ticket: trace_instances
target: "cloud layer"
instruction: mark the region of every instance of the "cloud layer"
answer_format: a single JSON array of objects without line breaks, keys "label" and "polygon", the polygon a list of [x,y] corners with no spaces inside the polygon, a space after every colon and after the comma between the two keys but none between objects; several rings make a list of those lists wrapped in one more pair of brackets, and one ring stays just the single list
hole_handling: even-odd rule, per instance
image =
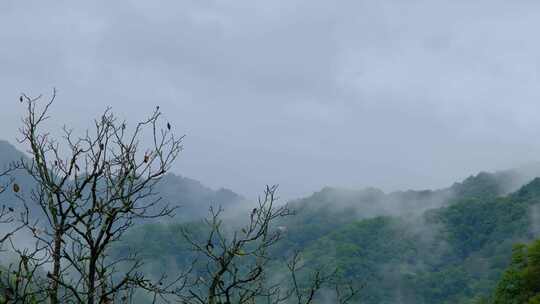
[{"label": "cloud layer", "polygon": [[304,195],[327,184],[358,188],[373,185],[390,190],[425,187],[441,187],[472,173],[515,166],[539,159],[540,146],[536,131],[540,129],[540,42],[535,36],[540,24],[540,3],[533,1],[436,1],[418,0],[347,1],[289,0],[267,1],[222,0],[184,1],[95,1],[83,3],[6,0],[0,3],[0,137],[13,141],[22,115],[17,99],[21,91],[32,94],[49,93],[54,86],[60,90],[51,127],[58,127],[65,123],[82,129],[107,105],[128,119],[141,118],[159,104],[178,132],[186,133],[185,152],[174,171],[214,186],[225,186],[253,197],[266,183],[280,183],[283,197]]}]

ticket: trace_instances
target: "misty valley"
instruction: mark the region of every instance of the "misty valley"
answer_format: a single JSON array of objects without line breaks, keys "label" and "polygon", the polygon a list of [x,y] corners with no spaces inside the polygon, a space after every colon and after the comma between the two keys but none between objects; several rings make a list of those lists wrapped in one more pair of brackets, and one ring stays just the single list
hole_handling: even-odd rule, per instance
[{"label": "misty valley", "polygon": [[0,0],[0,304],[540,304],[540,39],[540,1],[446,0],[364,0],[342,1],[296,0],[184,0],[70,1]]},{"label": "misty valley", "polygon": [[[350,285],[353,292],[343,303],[534,303],[540,299],[540,241],[536,241],[540,233],[540,177],[540,165],[532,164],[526,167],[491,173],[482,172],[442,189],[417,191],[412,190],[387,193],[375,188],[356,190],[326,187],[306,197],[276,204],[294,211],[286,216],[277,216],[266,228],[280,232],[280,239],[265,249],[265,279],[272,284],[281,280],[291,283],[286,274],[290,264],[283,262],[296,253],[302,253],[295,282],[308,291],[314,270],[323,269],[332,272],[332,282]],[[189,270],[197,274],[196,283],[206,287],[206,267],[213,267],[205,262],[214,252],[231,249],[217,244],[206,244],[207,240],[221,240],[208,234],[214,229],[210,224],[213,214],[218,214],[224,238],[236,238],[255,215],[257,204],[230,190],[225,189],[213,190],[194,180],[167,172],[155,186],[155,192],[162,202],[173,203],[179,206],[171,216],[155,220],[142,218],[114,244],[105,259],[128,260],[134,252],[144,262],[138,271],[152,278],[172,278]],[[21,264],[12,248],[32,247],[34,241],[28,232],[21,230],[13,234],[3,247],[1,291],[3,303],[11,303],[14,280],[24,281],[25,277],[19,277]],[[6,187],[0,199],[3,211],[21,212],[21,196],[27,198],[39,188],[38,181],[26,173],[15,171],[4,182],[17,188]],[[0,160],[5,167],[20,160],[30,161],[31,155],[21,152],[3,140],[0,144]],[[322,286],[314,296],[313,303],[337,303],[332,294],[332,286]],[[241,273],[243,265],[253,263],[260,256],[237,252],[233,255],[240,260],[235,271]],[[152,303],[152,288],[147,288],[130,301],[136,303]],[[28,212],[37,222],[45,220],[37,206],[27,201]],[[34,276],[49,276],[47,262],[36,267]],[[2,227],[3,235],[18,223],[16,215],[11,223],[5,222]],[[194,250],[193,245],[211,246],[214,251]],[[19,303],[40,302],[38,294]],[[283,303],[295,303],[308,299],[291,297]],[[173,292],[156,301],[173,301]],[[110,298],[119,303],[127,300],[127,296],[116,298],[112,293]],[[27,288],[32,290],[41,281],[35,279]],[[115,272],[130,271],[119,264]],[[266,303],[260,293],[255,302]],[[115,281],[117,275],[111,274],[111,284]],[[76,244],[75,238],[63,242]],[[60,287],[61,293],[70,293]],[[229,277],[222,280],[235,280]]]}]

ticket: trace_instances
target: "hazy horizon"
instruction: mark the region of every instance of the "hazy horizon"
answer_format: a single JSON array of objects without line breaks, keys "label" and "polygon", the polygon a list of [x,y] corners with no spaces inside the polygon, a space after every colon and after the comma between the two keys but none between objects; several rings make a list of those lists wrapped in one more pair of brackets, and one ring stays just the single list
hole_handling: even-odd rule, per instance
[{"label": "hazy horizon", "polygon": [[337,3],[311,0],[265,1],[127,1],[122,3],[99,1],[88,3],[24,1],[7,0],[0,3],[0,38],[4,46],[0,50],[0,138],[14,144],[23,110],[17,99],[20,93],[49,96],[54,86],[59,90],[57,100],[51,112],[55,120],[49,125],[56,131],[64,124],[83,130],[108,106],[133,123],[159,105],[177,133],[186,134],[185,149],[173,171],[214,188],[224,187],[251,197],[261,192],[265,184],[280,184],[280,194],[286,199],[304,196],[329,185],[357,189],[372,186],[386,191],[445,187],[472,174],[512,168],[540,160],[540,140],[535,139],[540,122],[536,114],[540,109],[540,43],[533,36],[540,23],[540,3],[525,1],[512,2],[498,1],[345,1]]}]

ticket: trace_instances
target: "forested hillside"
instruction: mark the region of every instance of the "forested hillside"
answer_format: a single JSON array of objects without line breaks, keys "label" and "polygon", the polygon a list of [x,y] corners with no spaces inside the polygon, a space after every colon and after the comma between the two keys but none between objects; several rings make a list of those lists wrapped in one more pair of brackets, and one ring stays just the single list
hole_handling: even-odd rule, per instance
[{"label": "forested hillside", "polygon": [[[284,256],[297,249],[302,251],[310,268],[337,266],[341,275],[364,284],[358,300],[364,303],[465,303],[490,294],[494,289],[501,275],[510,262],[512,247],[515,243],[533,240],[539,232],[534,221],[537,212],[536,205],[540,200],[540,179],[535,179],[516,190],[510,183],[516,181],[517,171],[508,171],[494,174],[482,173],[468,178],[446,189],[433,191],[409,191],[386,194],[376,189],[357,191],[326,188],[309,197],[291,202],[291,207],[297,210],[297,214],[279,223],[281,229],[286,229],[286,237],[272,250],[276,256]],[[128,248],[141,250],[144,256],[152,260],[148,267],[157,274],[161,271],[174,272],[171,265],[180,269],[193,257],[181,233],[183,228],[199,230],[203,222],[195,222],[188,226],[179,224],[141,226],[122,246],[122,251]]]},{"label": "forested hillside", "polygon": [[[496,303],[526,303],[522,301],[513,302],[507,300],[521,294],[525,300],[538,299],[538,289],[531,285],[538,273],[537,242],[529,246],[515,244],[531,242],[540,235],[540,179],[534,178],[540,170],[535,165],[525,168],[494,173],[480,173],[444,189],[385,193],[377,189],[352,190],[327,187],[307,197],[289,202],[289,207],[297,213],[274,224],[284,232],[284,238],[270,249],[276,258],[285,257],[297,250],[302,252],[306,266],[312,269],[321,267],[338,269],[340,276],[364,286],[355,300],[362,303],[461,303],[489,301]],[[175,274],[187,268],[195,257],[181,231],[186,230],[202,239],[207,231],[201,220],[207,213],[210,206],[221,206],[227,213],[224,224],[233,228],[250,214],[251,209],[245,199],[231,191],[223,189],[215,191],[193,180],[169,173],[156,189],[164,201],[179,205],[176,217],[166,222],[138,225],[116,249],[115,255],[122,257],[136,251],[147,261],[144,270],[155,275],[163,273]],[[0,159],[5,163],[25,156],[5,142],[0,142]],[[17,184],[25,188],[32,188],[32,181],[22,173],[15,176]],[[17,204],[17,199],[9,194],[2,197],[2,204]],[[283,266],[271,264],[275,273],[279,273]]]}]

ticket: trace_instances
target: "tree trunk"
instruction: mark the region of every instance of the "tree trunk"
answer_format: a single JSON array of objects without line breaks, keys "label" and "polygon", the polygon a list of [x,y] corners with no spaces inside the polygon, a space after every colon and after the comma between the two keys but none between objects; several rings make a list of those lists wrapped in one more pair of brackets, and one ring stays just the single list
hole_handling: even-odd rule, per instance
[{"label": "tree trunk", "polygon": [[87,304],[94,304],[95,300],[95,296],[96,292],[95,288],[96,272],[96,265],[97,261],[96,261],[94,252],[91,250],[89,266],[88,273],[88,295]]},{"label": "tree trunk", "polygon": [[62,230],[61,228],[57,227],[55,233],[54,237],[53,254],[52,253],[53,261],[53,266],[51,287],[50,294],[50,304],[58,304],[59,302],[58,296],[59,286],[60,272],[61,262]]}]

